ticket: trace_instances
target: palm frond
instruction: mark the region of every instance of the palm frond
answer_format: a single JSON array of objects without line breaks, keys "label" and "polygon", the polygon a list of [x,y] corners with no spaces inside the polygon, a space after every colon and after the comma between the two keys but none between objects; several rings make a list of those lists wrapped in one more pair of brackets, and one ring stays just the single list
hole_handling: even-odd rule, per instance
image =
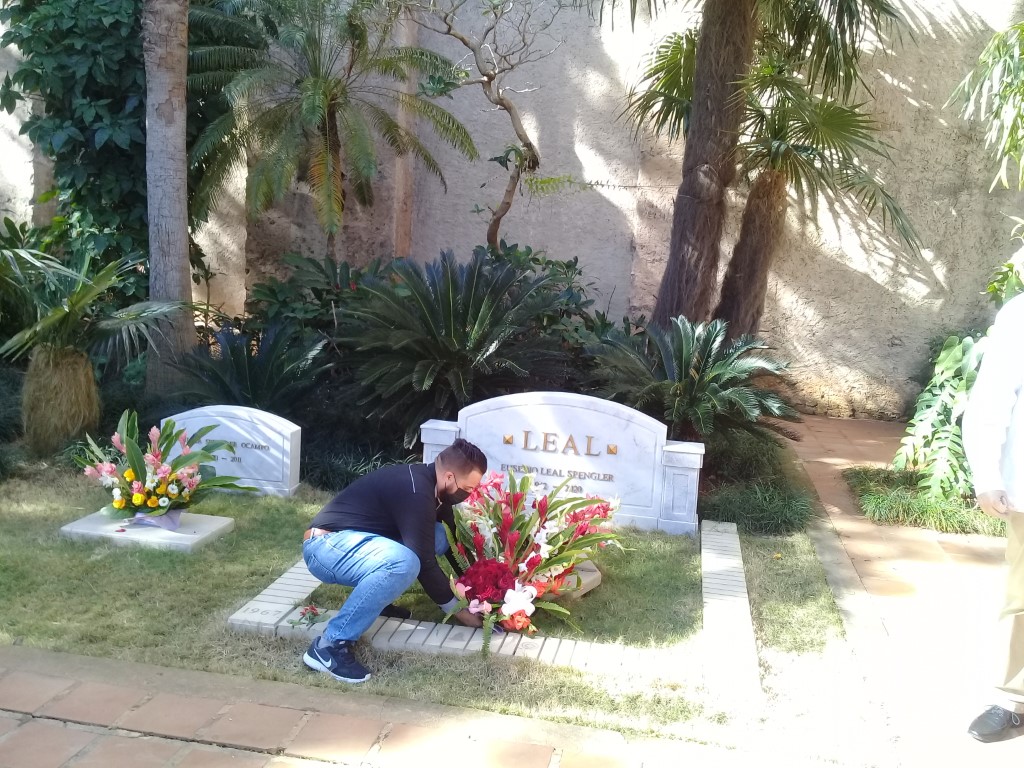
[{"label": "palm frond", "polygon": [[634,125],[635,136],[639,136],[642,129],[647,127],[674,140],[687,134],[693,98],[697,38],[696,31],[692,29],[682,34],[674,33],[662,40],[652,54],[640,82],[630,90],[626,107],[620,115],[628,118]]}]

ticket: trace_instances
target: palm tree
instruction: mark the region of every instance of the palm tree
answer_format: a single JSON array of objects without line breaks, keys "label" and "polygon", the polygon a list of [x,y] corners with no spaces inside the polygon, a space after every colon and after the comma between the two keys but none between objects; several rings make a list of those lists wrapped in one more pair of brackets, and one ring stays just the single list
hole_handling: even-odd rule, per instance
[{"label": "palm tree", "polygon": [[[679,313],[699,320],[709,317],[720,256],[720,241],[725,212],[724,192],[735,176],[737,142],[744,113],[740,82],[748,75],[757,40],[769,36],[783,43],[790,60],[801,61],[810,88],[847,96],[859,80],[857,68],[864,39],[878,35],[902,18],[895,4],[887,0],[805,0],[705,0],[693,65],[693,98],[689,113],[682,179],[675,201],[668,261],[653,319],[663,324]],[[638,2],[631,2],[631,15],[635,17]]]},{"label": "palm tree", "polygon": [[[452,78],[456,66],[443,56],[422,48],[389,45],[389,38],[398,19],[399,5],[365,0],[244,0],[234,5],[272,33],[273,44],[265,50],[212,46],[203,54],[211,61],[235,62],[240,57],[256,56],[258,62],[230,78],[226,91],[234,110],[209,126],[192,150],[192,164],[206,163],[203,194],[210,195],[234,166],[246,162],[247,154],[257,158],[249,172],[248,209],[256,215],[284,195],[298,176],[309,183],[318,220],[327,234],[332,252],[350,191],[361,205],[373,205],[373,183],[378,173],[378,139],[400,155],[412,154],[446,186],[440,166],[420,140],[394,118],[392,111],[401,110],[423,119],[440,139],[473,160],[479,155],[467,130],[450,113],[425,98],[401,88],[414,73]],[[223,71],[212,69],[190,79],[190,85],[200,89],[224,80]]]},{"label": "palm tree", "polygon": [[[149,245],[149,281],[151,301],[188,302],[191,297],[189,250],[186,132],[186,85],[188,52],[188,0],[145,0],[142,17],[143,47],[146,75],[146,166]],[[190,313],[182,307],[171,318],[148,362],[148,387],[158,392],[170,392],[179,376],[170,363],[195,345],[195,333]]]},{"label": "palm tree", "polygon": [[[865,157],[888,157],[876,136],[877,126],[859,105],[847,105],[811,93],[812,77],[797,75],[789,57],[792,44],[765,30],[761,31],[761,52],[748,75],[738,83],[738,102],[744,105],[737,149],[745,175],[754,177],[744,211],[740,237],[732,256],[714,317],[727,320],[731,337],[757,333],[767,290],[768,275],[783,229],[790,189],[812,208],[820,191],[853,198],[869,212],[880,209],[884,226],[891,224],[903,241],[916,250],[919,240],[902,209],[861,161]],[[685,135],[688,147],[696,76],[694,64],[699,46],[696,32],[668,36],[655,50],[639,87],[631,92],[625,113],[636,123],[638,132],[646,124],[674,139]],[[705,274],[710,302],[718,270],[717,257],[712,271]],[[833,92],[841,87],[831,83]]]},{"label": "palm tree", "polygon": [[713,316],[728,322],[730,337],[758,332],[767,292],[768,278],[782,236],[791,189],[800,201],[812,208],[823,191],[834,197],[849,196],[870,214],[879,209],[884,227],[891,225],[903,242],[914,251],[920,248],[919,238],[907,216],[879,179],[862,164],[862,158],[889,158],[878,138],[878,125],[856,105],[849,106],[809,94],[804,82],[793,75],[786,61],[767,56],[746,81],[743,88],[750,98],[740,147],[743,171],[754,176],[746,201],[739,235],[722,285],[720,301]]},{"label": "palm tree", "polygon": [[628,336],[618,331],[606,336],[592,352],[595,356],[599,395],[623,402],[665,422],[669,427],[669,439],[701,439],[716,431],[738,428],[763,437],[771,432],[792,436],[789,430],[773,420],[797,421],[799,416],[778,393],[753,385],[753,380],[778,379],[785,371],[786,365],[758,353],[768,348],[762,341],[746,335],[727,343],[727,328],[725,322],[693,323],[681,316],[671,320],[667,329],[651,323],[641,335]]},{"label": "palm tree", "polygon": [[52,453],[71,439],[97,427],[100,416],[99,394],[90,354],[110,360],[126,361],[139,353],[146,342],[151,346],[163,334],[153,332],[186,309],[181,304],[164,302],[141,302],[110,313],[106,312],[112,290],[140,265],[125,258],[108,264],[94,272],[95,255],[83,252],[75,263],[50,276],[36,275],[18,281],[19,305],[33,307],[33,314],[22,328],[0,348],[0,355],[15,359],[31,353],[23,389],[23,417],[26,441],[30,449],[40,454]]}]

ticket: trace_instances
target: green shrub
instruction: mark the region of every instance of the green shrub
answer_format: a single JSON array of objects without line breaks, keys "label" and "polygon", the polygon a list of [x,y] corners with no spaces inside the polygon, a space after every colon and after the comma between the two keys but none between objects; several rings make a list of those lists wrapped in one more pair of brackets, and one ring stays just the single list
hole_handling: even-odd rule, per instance
[{"label": "green shrub", "polygon": [[769,347],[763,342],[747,335],[727,343],[727,324],[720,320],[695,324],[682,316],[672,319],[667,330],[650,324],[641,334],[627,335],[617,331],[609,333],[592,351],[596,361],[598,394],[625,403],[665,422],[671,439],[700,439],[718,430],[737,429],[763,435],[773,432],[790,433],[773,419],[797,421],[799,416],[778,393],[754,385],[753,380],[780,379],[787,366],[761,353]]},{"label": "green shrub", "polygon": [[471,402],[531,388],[556,386],[567,378],[566,358],[555,339],[543,333],[539,323],[556,311],[562,299],[547,289],[552,279],[548,274],[526,275],[509,263],[495,263],[485,252],[477,251],[467,263],[459,264],[450,251],[424,266],[405,260],[394,262],[388,278],[365,278],[360,289],[367,293],[366,301],[341,311],[345,321],[338,341],[353,351],[360,363],[355,372],[370,417],[403,423],[407,446],[415,442],[420,424],[431,418],[447,418]]},{"label": "green shrub", "polygon": [[326,343],[324,339],[309,339],[297,327],[275,324],[268,329],[250,334],[240,333],[230,326],[225,326],[213,334],[215,345],[194,350],[176,367],[186,375],[188,381],[177,395],[183,399],[203,404],[231,404],[261,409],[286,417],[297,408],[303,396],[329,366],[322,363],[320,357]]},{"label": "green shrub", "polygon": [[932,379],[916,401],[914,415],[908,424],[907,432],[893,461],[896,470],[912,470],[918,472],[920,489],[933,496],[952,500],[966,498],[972,494],[971,477],[962,442],[961,421],[968,402],[970,392],[980,367],[985,340],[976,341],[972,336],[959,337],[953,336],[946,340],[936,362]]},{"label": "green shrub", "polygon": [[726,485],[701,500],[702,519],[735,523],[741,531],[754,534],[769,535],[781,535],[804,529],[813,512],[813,502],[807,491],[781,482],[765,481],[753,481]]},{"label": "green shrub", "polygon": [[844,471],[844,476],[856,496],[866,517],[879,524],[921,527],[949,533],[1005,535],[1005,524],[982,513],[976,506],[959,498],[945,498],[920,489],[920,474],[915,472],[864,467],[854,467]]},{"label": "green shrub", "polygon": [[11,442],[20,436],[22,429],[21,401],[22,395],[22,387],[24,375],[22,371],[14,367],[6,365],[0,365],[0,442]]},{"label": "green shrub", "polygon": [[773,437],[756,435],[740,430],[726,430],[712,433],[705,439],[704,476],[714,476],[716,482],[738,482],[758,480],[769,480],[783,477],[785,454],[782,445]]},{"label": "green shrub", "polygon": [[332,492],[341,491],[352,482],[362,476],[385,466],[398,463],[410,463],[420,460],[415,456],[409,456],[403,459],[396,459],[388,456],[381,452],[372,453],[364,447],[345,446],[335,449],[304,452],[302,458],[302,468],[303,480],[313,487]]}]

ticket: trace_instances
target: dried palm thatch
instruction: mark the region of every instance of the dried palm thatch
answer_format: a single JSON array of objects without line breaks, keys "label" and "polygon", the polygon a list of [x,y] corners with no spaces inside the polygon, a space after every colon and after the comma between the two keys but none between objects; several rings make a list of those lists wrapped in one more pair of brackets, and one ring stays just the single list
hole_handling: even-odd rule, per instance
[{"label": "dried palm thatch", "polygon": [[90,360],[85,353],[71,348],[41,345],[32,352],[24,381],[23,396],[23,421],[26,444],[30,450],[39,455],[53,454],[71,440],[97,428],[101,413],[98,389]]}]

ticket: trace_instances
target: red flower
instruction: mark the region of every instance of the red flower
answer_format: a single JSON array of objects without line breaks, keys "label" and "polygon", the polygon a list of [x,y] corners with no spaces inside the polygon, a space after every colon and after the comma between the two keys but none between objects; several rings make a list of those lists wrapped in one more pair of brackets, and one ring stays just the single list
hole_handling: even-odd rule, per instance
[{"label": "red flower", "polygon": [[493,559],[481,559],[471,564],[464,575],[458,579],[458,583],[471,588],[477,599],[489,602],[501,602],[507,590],[515,588],[515,579],[508,566]]},{"label": "red flower", "polygon": [[349,285],[350,290],[354,291],[357,290],[357,286],[356,282],[352,281]]},{"label": "red flower", "polygon": [[546,520],[548,509],[548,497],[544,495],[539,501],[535,502],[536,507],[541,521]]}]

